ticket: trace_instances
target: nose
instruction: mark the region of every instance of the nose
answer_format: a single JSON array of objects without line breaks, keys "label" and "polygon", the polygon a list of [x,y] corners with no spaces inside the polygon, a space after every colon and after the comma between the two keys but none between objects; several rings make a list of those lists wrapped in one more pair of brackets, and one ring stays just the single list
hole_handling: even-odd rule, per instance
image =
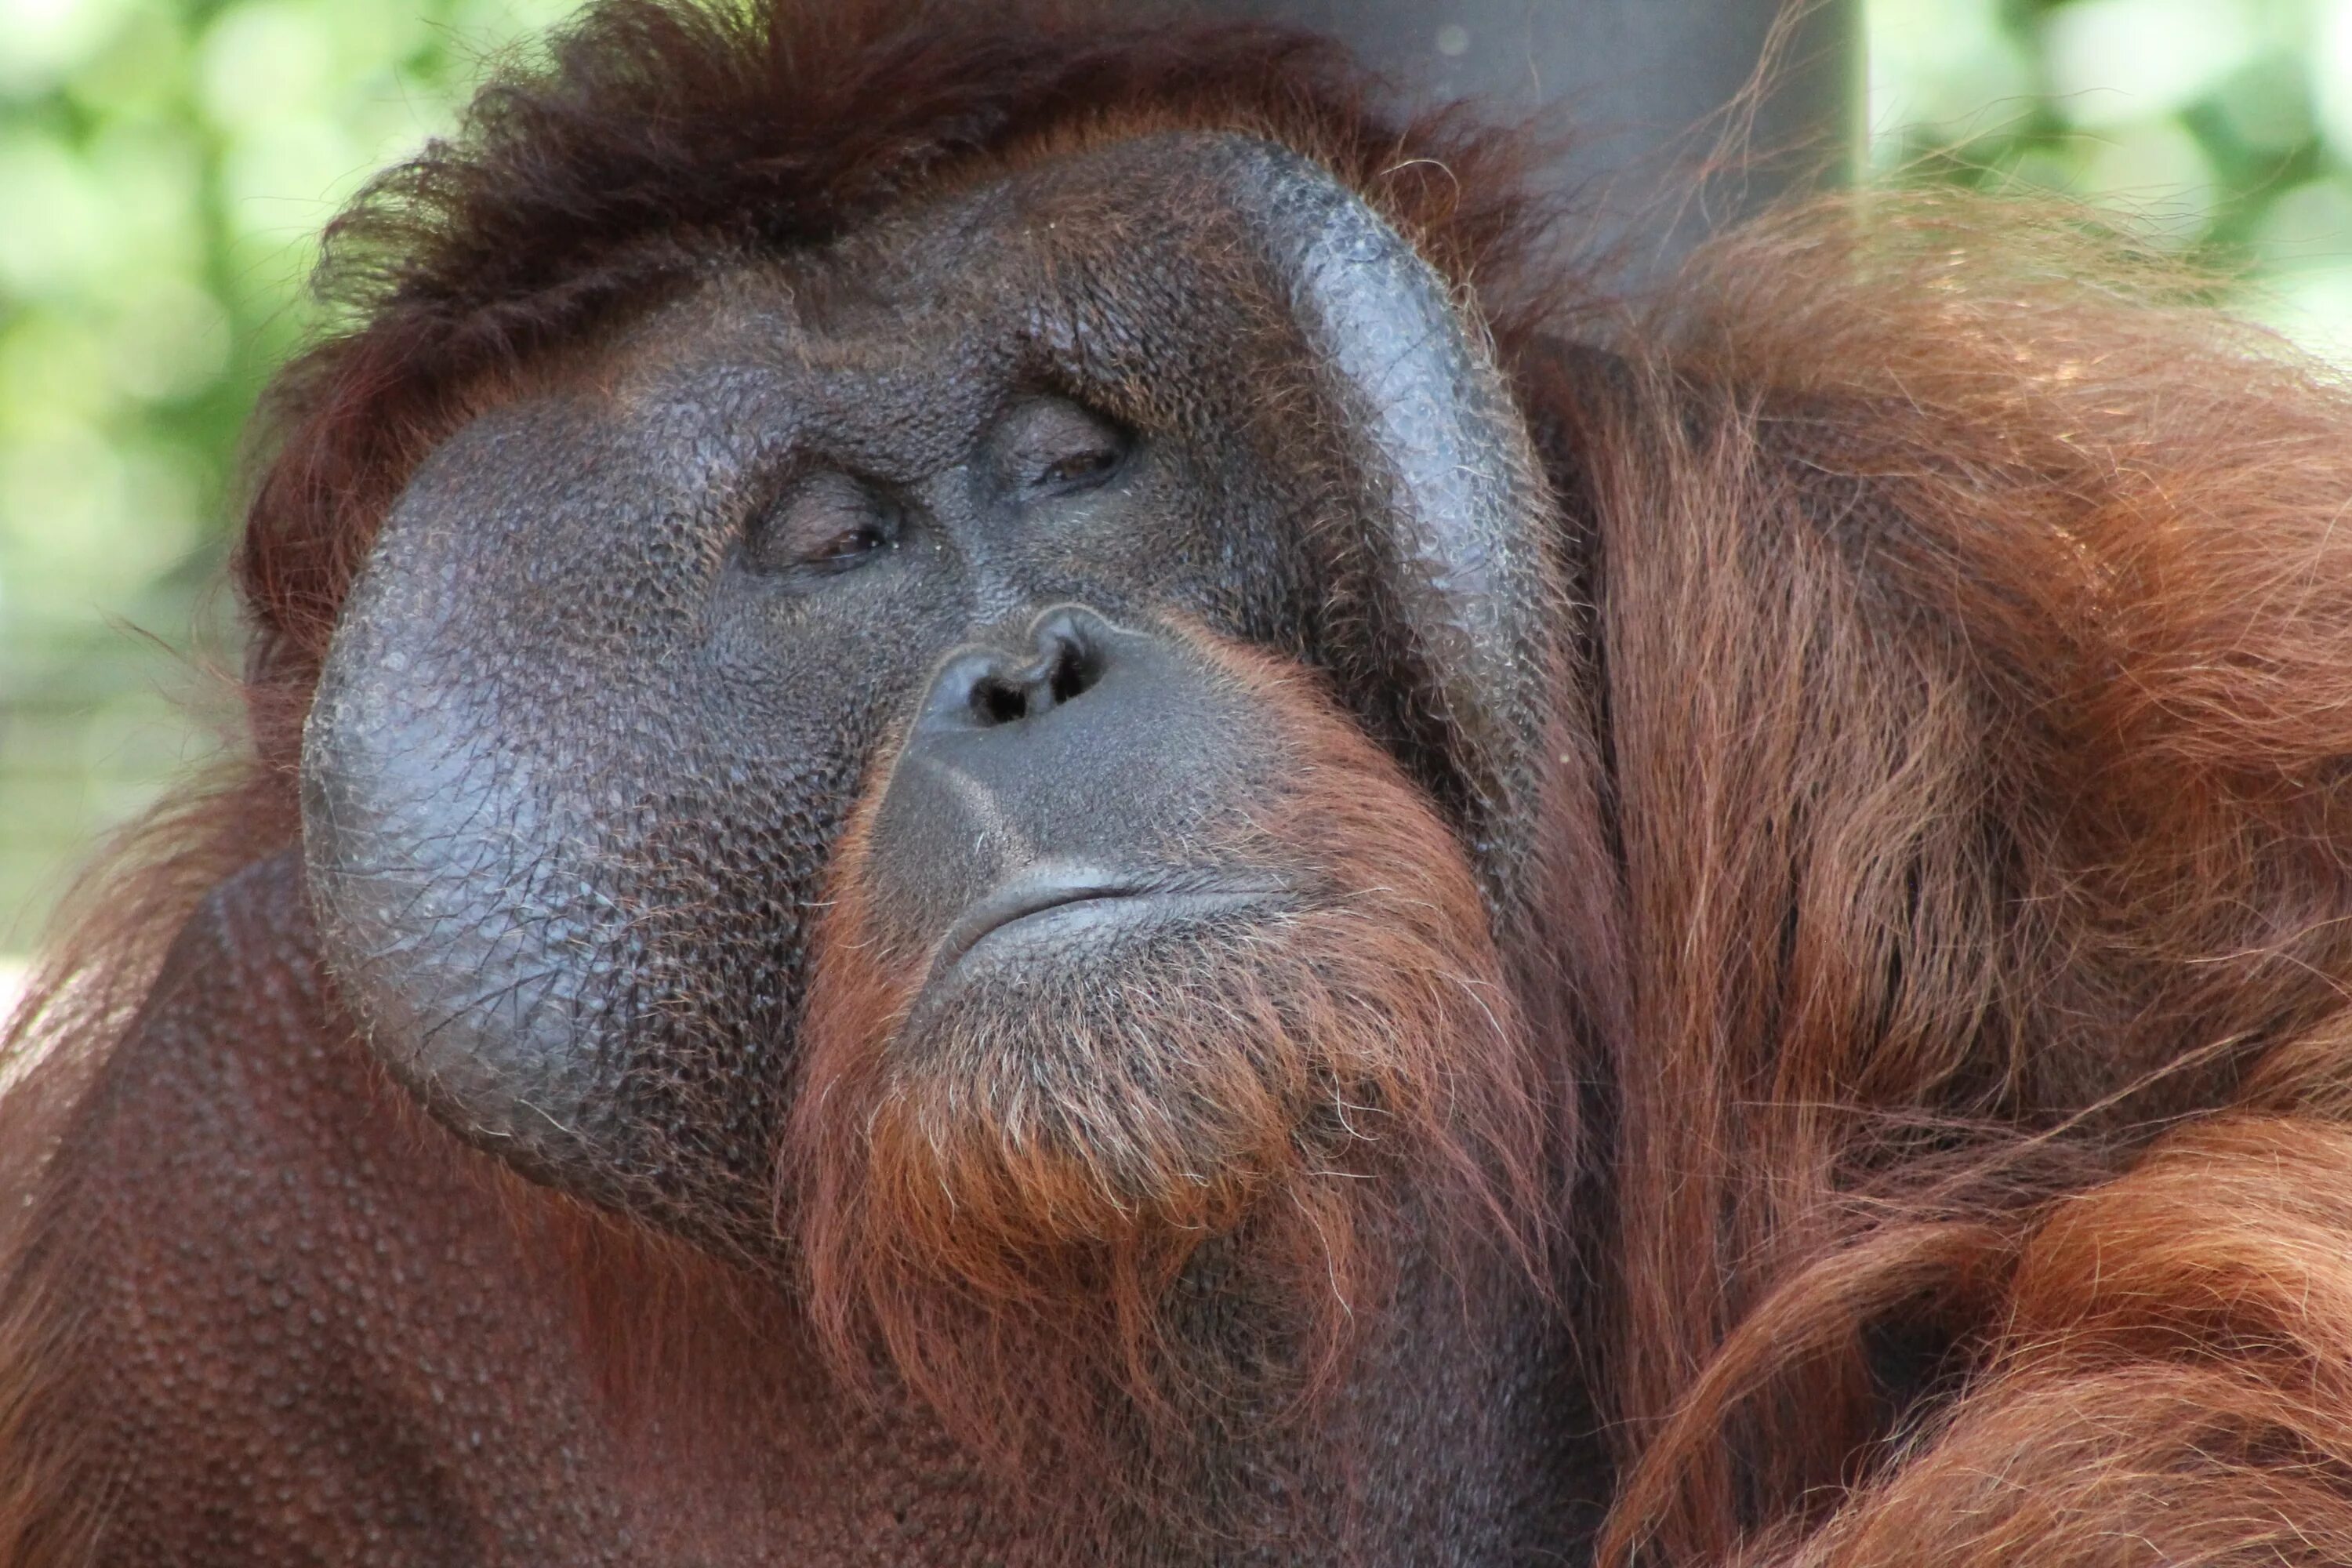
[{"label": "nose", "polygon": [[873,893],[915,929],[939,936],[994,893],[1037,879],[1090,887],[1143,879],[1196,860],[1208,823],[1228,823],[1255,793],[1272,740],[1248,688],[1223,674],[1203,651],[1166,627],[1122,626],[1077,603],[1045,606],[1017,633],[971,643],[949,656],[922,693],[868,832]]},{"label": "nose", "polygon": [[959,651],[941,668],[926,697],[916,727],[916,738],[949,731],[994,729],[1034,721],[1097,689],[1108,673],[1118,640],[1112,627],[1095,612],[1081,605],[1061,605],[1043,613],[1028,630],[1025,647],[1009,648],[977,646]]},{"label": "nose", "polygon": [[867,831],[869,893],[910,934],[942,941],[1004,897],[1026,898],[1045,887],[1091,898],[1210,873],[1205,845],[1245,831],[1254,801],[1264,800],[1277,743],[1252,687],[1220,667],[1208,648],[1167,626],[1118,625],[1082,605],[1046,607],[1017,636],[961,648],[940,668],[920,700]]}]

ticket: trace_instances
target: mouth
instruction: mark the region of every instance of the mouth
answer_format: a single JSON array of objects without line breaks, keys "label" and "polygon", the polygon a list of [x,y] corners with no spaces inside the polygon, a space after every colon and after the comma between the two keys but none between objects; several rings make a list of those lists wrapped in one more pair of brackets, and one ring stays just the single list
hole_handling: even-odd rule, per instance
[{"label": "mouth", "polygon": [[1063,866],[1033,869],[993,889],[968,908],[950,927],[937,951],[932,973],[942,977],[979,950],[995,951],[1050,941],[1056,951],[1106,932],[1140,930],[1223,914],[1280,909],[1289,903],[1288,889],[1271,879],[1215,871],[1122,871],[1098,868]]}]

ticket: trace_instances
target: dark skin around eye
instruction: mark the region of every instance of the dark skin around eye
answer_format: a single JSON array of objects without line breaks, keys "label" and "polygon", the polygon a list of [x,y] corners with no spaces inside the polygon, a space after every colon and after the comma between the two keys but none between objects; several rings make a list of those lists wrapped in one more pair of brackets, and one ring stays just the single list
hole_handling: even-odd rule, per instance
[{"label": "dark skin around eye", "polygon": [[849,475],[820,470],[794,480],[779,499],[753,520],[746,545],[748,563],[761,572],[841,571],[896,544],[899,531],[898,510],[888,497]]}]

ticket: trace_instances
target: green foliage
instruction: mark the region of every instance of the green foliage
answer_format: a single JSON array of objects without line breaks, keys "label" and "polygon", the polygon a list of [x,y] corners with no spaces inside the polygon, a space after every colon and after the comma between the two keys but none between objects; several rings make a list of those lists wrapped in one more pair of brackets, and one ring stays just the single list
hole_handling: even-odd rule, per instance
[{"label": "green foliage", "polygon": [[133,812],[196,746],[171,701],[205,684],[184,662],[124,632],[125,620],[178,641],[199,611],[233,505],[236,442],[262,380],[313,321],[304,287],[321,224],[371,172],[446,128],[488,50],[538,31],[572,8],[561,0],[0,0],[0,950],[29,942],[70,861],[93,833]]},{"label": "green foliage", "polygon": [[1872,162],[1877,177],[1941,176],[1997,188],[2045,188],[2087,197],[2128,216],[2143,232],[2233,279],[2231,304],[2323,353],[2352,359],[2352,0],[1870,0]]}]

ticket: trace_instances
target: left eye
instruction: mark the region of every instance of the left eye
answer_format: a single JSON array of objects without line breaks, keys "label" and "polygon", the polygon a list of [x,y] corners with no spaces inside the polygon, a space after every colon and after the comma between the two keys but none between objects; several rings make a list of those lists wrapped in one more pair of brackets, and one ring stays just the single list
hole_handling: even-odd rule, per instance
[{"label": "left eye", "polygon": [[780,499],[750,520],[743,558],[747,567],[759,574],[829,574],[854,569],[896,546],[899,539],[900,510],[888,497],[841,472],[817,471],[802,477]]},{"label": "left eye", "polygon": [[1082,484],[1104,477],[1118,463],[1119,453],[1110,449],[1097,449],[1065,457],[1045,467],[1035,482],[1041,487],[1052,488]]},{"label": "left eye", "polygon": [[841,531],[809,554],[805,559],[815,564],[846,563],[877,551],[887,548],[892,542],[887,531],[877,523],[867,522]]},{"label": "left eye", "polygon": [[1110,482],[1136,445],[1133,433],[1122,424],[1067,398],[1042,395],[1024,398],[1009,410],[992,438],[1006,479],[1015,493],[1038,500],[1081,491]]}]

